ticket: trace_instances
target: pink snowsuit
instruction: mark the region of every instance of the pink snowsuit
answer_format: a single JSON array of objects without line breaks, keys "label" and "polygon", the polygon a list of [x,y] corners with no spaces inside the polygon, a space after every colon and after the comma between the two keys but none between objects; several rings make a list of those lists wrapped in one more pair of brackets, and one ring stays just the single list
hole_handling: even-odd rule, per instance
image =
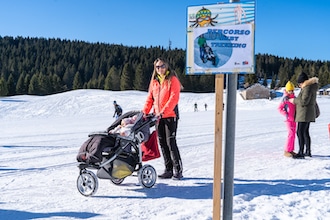
[{"label": "pink snowsuit", "polygon": [[296,130],[295,113],[295,105],[290,102],[289,101],[290,98],[294,98],[295,97],[294,93],[289,94],[285,90],[284,94],[283,101],[279,104],[278,109],[281,114],[287,117],[286,118],[286,122],[288,133],[287,141],[285,147],[285,151],[290,152],[294,151],[295,140]]}]

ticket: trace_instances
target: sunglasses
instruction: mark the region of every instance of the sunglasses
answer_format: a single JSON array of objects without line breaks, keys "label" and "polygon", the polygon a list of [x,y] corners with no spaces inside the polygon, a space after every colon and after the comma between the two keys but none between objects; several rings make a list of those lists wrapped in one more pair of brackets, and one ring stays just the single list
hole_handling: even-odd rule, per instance
[{"label": "sunglasses", "polygon": [[167,67],[165,66],[167,65],[163,64],[159,66],[156,66],[156,69],[162,68],[163,69]]}]

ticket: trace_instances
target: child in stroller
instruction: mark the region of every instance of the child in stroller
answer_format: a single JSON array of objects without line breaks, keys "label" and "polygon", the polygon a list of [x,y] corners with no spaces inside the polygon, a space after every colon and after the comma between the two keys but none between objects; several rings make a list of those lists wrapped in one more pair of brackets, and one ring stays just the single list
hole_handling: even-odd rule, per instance
[{"label": "child in stroller", "polygon": [[119,133],[122,136],[128,136],[130,133],[131,129],[135,123],[137,119],[137,115],[134,115],[134,116],[127,118],[123,118],[120,123],[119,125],[114,128],[110,130],[109,131],[110,135],[111,134]]},{"label": "child in stroller", "polygon": [[[157,175],[155,169],[150,165],[142,165],[142,145],[146,144],[151,140],[155,141],[152,145],[156,144],[155,149],[158,149],[157,139],[151,137],[157,136],[154,130],[150,136],[151,130],[155,125],[157,120],[157,117],[151,114],[144,118],[142,112],[136,111],[131,111],[119,117],[106,131],[93,133],[89,134],[89,139],[80,147],[77,157],[79,164],[80,173],[77,180],[77,187],[79,192],[85,196],[90,196],[96,193],[98,186],[98,182],[97,178],[104,179],[110,179],[113,183],[117,185],[121,184],[126,177],[137,171],[138,173],[138,178],[143,187],[150,188],[155,184]],[[97,170],[96,176],[91,170],[92,169]],[[119,131],[124,128],[127,129],[123,132]],[[129,126],[125,127],[127,122]]]}]

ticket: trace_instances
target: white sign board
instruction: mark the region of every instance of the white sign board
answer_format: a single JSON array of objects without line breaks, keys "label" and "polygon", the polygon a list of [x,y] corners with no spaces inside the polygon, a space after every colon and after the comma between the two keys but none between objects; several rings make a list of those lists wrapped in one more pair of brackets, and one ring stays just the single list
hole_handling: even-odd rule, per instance
[{"label": "white sign board", "polygon": [[187,36],[187,74],[203,74],[234,73],[254,73],[255,63],[254,56],[254,23],[255,5],[254,1],[245,2],[197,6],[188,7]]}]

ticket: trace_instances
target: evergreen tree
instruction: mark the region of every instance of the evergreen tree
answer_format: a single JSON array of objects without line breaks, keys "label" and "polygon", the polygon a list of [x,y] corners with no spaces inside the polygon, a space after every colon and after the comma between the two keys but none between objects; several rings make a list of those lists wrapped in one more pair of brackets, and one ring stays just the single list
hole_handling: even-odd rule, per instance
[{"label": "evergreen tree", "polygon": [[262,85],[266,87],[268,86],[267,79],[267,74],[264,74],[263,82]]},{"label": "evergreen tree", "polygon": [[133,74],[131,67],[129,63],[126,63],[124,66],[121,76],[120,81],[120,89],[121,91],[126,90],[132,90],[133,88],[133,80],[134,80],[132,76]]},{"label": "evergreen tree", "polygon": [[99,89],[103,89],[105,84],[105,78],[103,74],[101,72],[98,77],[97,84],[97,88]]},{"label": "evergreen tree", "polygon": [[73,65],[69,66],[71,67],[66,68],[65,72],[63,76],[63,80],[65,84],[70,89],[72,88],[73,84],[74,77],[77,71],[76,70],[75,66]]},{"label": "evergreen tree", "polygon": [[310,73],[311,77],[317,76],[316,67],[315,63],[311,63],[313,64],[310,64],[308,68],[308,72]]},{"label": "evergreen tree", "polygon": [[10,74],[8,78],[7,83],[8,95],[15,95],[16,93],[16,88],[15,81],[13,75],[14,74]]},{"label": "evergreen tree", "polygon": [[192,91],[191,80],[190,81],[191,77],[191,76],[186,75],[186,73],[184,69],[183,71],[179,72],[177,72],[178,75],[180,79],[180,81],[183,86],[185,91]]},{"label": "evergreen tree", "polygon": [[318,77],[319,79],[319,84],[321,85],[325,85],[330,84],[330,75],[328,67],[325,63],[324,65],[322,65],[319,71]]},{"label": "evergreen tree", "polygon": [[257,74],[246,74],[245,77],[245,83],[250,86],[255,85],[253,84],[258,83],[258,79],[256,75]]},{"label": "evergreen tree", "polygon": [[31,76],[30,78],[30,74],[27,74],[24,78],[24,85],[26,92],[25,94],[28,94],[28,92]]},{"label": "evergreen tree", "polygon": [[104,90],[112,90],[112,86],[111,79],[112,81],[111,77],[112,79],[111,74],[111,68],[108,72],[108,73],[105,79],[104,86]]},{"label": "evergreen tree", "polygon": [[63,90],[62,85],[62,83],[60,77],[58,75],[54,73],[51,77],[52,86],[54,90],[54,92],[61,92]]},{"label": "evergreen tree", "polygon": [[203,75],[201,76],[200,77],[200,85],[204,85],[203,86],[201,89],[202,92],[213,92],[215,88],[215,76],[213,75]]},{"label": "evergreen tree", "polygon": [[256,58],[256,66],[255,70],[257,74],[261,74],[264,69],[263,62],[264,64],[263,56],[259,55],[257,55]]},{"label": "evergreen tree", "polygon": [[41,73],[38,74],[39,86],[39,94],[43,95],[47,95],[52,93],[53,91],[52,85],[51,83],[51,79],[50,81],[49,76]]},{"label": "evergreen tree", "polygon": [[87,84],[87,89],[96,89],[97,88],[98,80],[96,79],[90,79],[88,83]]},{"label": "evergreen tree", "polygon": [[275,74],[272,78],[271,82],[270,89],[274,89],[276,86],[276,77]]},{"label": "evergreen tree", "polygon": [[300,74],[301,74],[302,70],[302,66],[300,65],[298,65],[298,66],[294,68],[294,74],[291,78],[290,81],[295,85],[297,85],[297,79]]},{"label": "evergreen tree", "polygon": [[282,64],[279,69],[278,75],[279,81],[279,86],[284,87],[287,82],[288,80],[289,82],[289,77],[287,67],[286,67]]},{"label": "evergreen tree", "polygon": [[38,75],[37,74],[33,74],[32,78],[31,78],[28,90],[28,94],[35,95],[39,94],[40,90],[39,83]]},{"label": "evergreen tree", "polygon": [[120,72],[114,65],[113,68],[112,66],[110,70],[109,74],[110,72],[111,82],[111,87],[113,91],[120,91]]},{"label": "evergreen tree", "polygon": [[0,96],[6,96],[8,95],[8,91],[7,84],[3,76],[2,78],[1,76],[0,81]]},{"label": "evergreen tree", "polygon": [[143,71],[143,67],[141,63],[137,65],[135,72],[134,88],[134,90],[145,91],[147,90],[149,84],[145,76],[146,76]]},{"label": "evergreen tree", "polygon": [[73,84],[73,88],[74,90],[78,89],[82,89],[83,88],[83,84],[80,73],[78,72],[77,71],[74,77]]},{"label": "evergreen tree", "polygon": [[22,95],[20,94],[25,94],[27,93],[27,89],[24,83],[24,78],[25,78],[24,74],[21,74],[19,77],[18,81],[17,82],[16,89],[16,93]]}]

